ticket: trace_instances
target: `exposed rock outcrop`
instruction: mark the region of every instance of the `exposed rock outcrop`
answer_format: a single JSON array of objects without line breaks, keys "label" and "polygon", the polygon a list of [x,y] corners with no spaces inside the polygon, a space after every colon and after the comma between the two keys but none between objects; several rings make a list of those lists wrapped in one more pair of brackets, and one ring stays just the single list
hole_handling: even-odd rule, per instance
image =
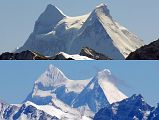
[{"label": "exposed rock outcrop", "polygon": [[159,38],[158,40],[153,42],[148,45],[146,45],[138,49],[134,52],[130,53],[130,55],[125,59],[128,60],[159,60]]},{"label": "exposed rock outcrop", "polygon": [[85,47],[81,49],[80,55],[89,57],[90,58],[97,60],[110,60],[112,59],[108,57],[101,53],[99,53],[90,48],[86,47]]},{"label": "exposed rock outcrop", "polygon": [[20,53],[12,53],[6,52],[1,54],[0,56],[0,60],[46,60],[50,59],[46,57],[42,55],[41,55],[38,53],[27,50],[28,51],[24,51]]}]

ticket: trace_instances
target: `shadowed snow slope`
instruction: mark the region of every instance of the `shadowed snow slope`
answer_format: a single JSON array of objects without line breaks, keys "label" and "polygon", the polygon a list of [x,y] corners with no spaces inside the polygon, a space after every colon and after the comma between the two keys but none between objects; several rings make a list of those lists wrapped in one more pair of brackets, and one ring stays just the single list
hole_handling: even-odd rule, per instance
[{"label": "shadowed snow slope", "polygon": [[143,41],[139,39],[133,34],[131,33],[124,27],[115,22],[111,16],[108,7],[104,4],[97,6],[91,13],[86,15],[74,17],[70,17],[65,15],[56,7],[52,5],[48,5],[48,6],[38,19],[35,24],[34,30],[24,45],[19,49],[15,52],[19,52],[23,51],[28,50],[36,51],[44,55],[53,56],[57,53],[62,52],[64,52],[70,54],[78,54],[83,47],[87,47],[91,48],[100,53],[102,53],[109,57],[113,59],[125,59],[125,57],[127,57],[130,52],[135,51],[135,50],[143,45]]},{"label": "shadowed snow slope", "polygon": [[54,98],[58,99],[66,104],[75,108],[79,108],[85,115],[87,111],[88,112],[92,112],[94,113],[96,112],[100,109],[114,102],[120,101],[126,98],[127,98],[124,94],[120,92],[116,86],[112,83],[113,79],[113,78],[110,71],[108,70],[104,70],[100,72],[94,77],[90,79],[84,80],[71,80],[66,77],[60,70],[52,65],[50,65],[48,69],[43,73],[35,83],[34,86],[33,90],[28,96],[25,101],[30,101],[36,104],[41,105],[49,105],[52,101],[53,97]]}]

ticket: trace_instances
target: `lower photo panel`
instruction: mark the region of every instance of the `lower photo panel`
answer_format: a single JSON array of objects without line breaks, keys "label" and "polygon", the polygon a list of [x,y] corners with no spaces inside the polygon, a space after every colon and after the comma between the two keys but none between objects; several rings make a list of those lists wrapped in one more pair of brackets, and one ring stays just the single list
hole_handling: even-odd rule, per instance
[{"label": "lower photo panel", "polygon": [[159,87],[159,61],[0,61],[0,67],[1,65],[0,74],[0,120],[159,120],[159,104],[159,93],[158,95]]}]

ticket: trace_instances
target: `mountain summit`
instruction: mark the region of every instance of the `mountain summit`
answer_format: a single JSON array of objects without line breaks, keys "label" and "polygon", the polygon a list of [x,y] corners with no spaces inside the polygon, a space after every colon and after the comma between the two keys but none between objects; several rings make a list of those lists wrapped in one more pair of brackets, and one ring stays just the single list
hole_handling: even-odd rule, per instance
[{"label": "mountain summit", "polygon": [[124,27],[119,24],[114,20],[113,19],[108,8],[106,4],[102,4],[98,6],[91,12],[92,13],[86,15],[74,17],[67,16],[62,13],[58,8],[52,5],[48,5],[46,9],[40,16],[36,22],[35,25],[34,30],[31,34],[28,39],[23,46],[15,52],[19,52],[29,50],[38,52],[46,56],[53,56],[58,53],[60,52],[64,52],[70,54],[79,54],[82,48],[84,47],[88,47],[113,59],[125,59],[129,54],[130,53],[134,51],[138,48],[144,45],[143,41],[141,40],[136,36],[130,32]]},{"label": "mountain summit", "polygon": [[46,9],[40,16],[38,19],[35,24],[34,31],[35,34],[45,34],[53,30],[57,23],[65,17],[65,16],[57,7],[50,4],[49,4]]},{"label": "mountain summit", "polygon": [[95,13],[99,14],[103,13],[107,16],[110,16],[110,10],[109,10],[107,5],[103,3],[97,6],[96,7],[94,11]]}]

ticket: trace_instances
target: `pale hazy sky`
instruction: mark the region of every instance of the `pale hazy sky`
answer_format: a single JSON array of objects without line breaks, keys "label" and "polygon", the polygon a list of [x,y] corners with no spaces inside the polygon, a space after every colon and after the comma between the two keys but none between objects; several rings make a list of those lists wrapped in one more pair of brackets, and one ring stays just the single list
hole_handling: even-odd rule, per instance
[{"label": "pale hazy sky", "polygon": [[53,4],[60,8],[67,15],[73,16],[85,14],[96,8],[94,7],[101,3],[107,3],[111,11],[112,16],[120,23],[125,26],[131,31],[137,35],[141,38],[145,40],[146,44],[152,41],[157,39],[159,37],[158,33],[159,29],[159,20],[158,13],[159,9],[158,4],[159,6],[159,0],[120,0],[122,1],[116,0],[1,0],[0,3],[0,52],[9,51],[10,51],[21,45],[26,41],[29,36],[29,35],[33,30],[34,24],[39,15],[40,15],[49,3]]}]

